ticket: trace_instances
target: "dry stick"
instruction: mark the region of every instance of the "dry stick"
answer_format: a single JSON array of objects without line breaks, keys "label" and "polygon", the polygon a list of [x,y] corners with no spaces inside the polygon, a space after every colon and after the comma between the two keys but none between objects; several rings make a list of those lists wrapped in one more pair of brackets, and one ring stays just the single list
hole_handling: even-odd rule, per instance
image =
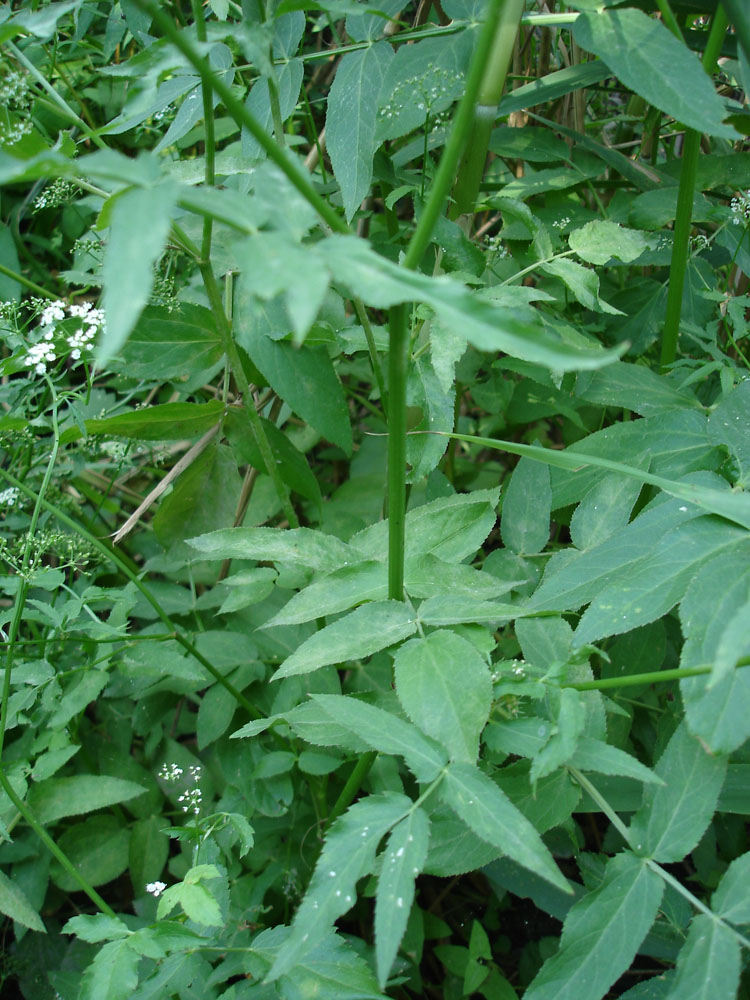
[{"label": "dry stick", "polygon": [[133,528],[139,519],[166,490],[173,481],[194,462],[216,435],[221,427],[221,422],[219,422],[201,437],[171,469],[135,510],[121,527],[113,536],[113,544],[118,544]]}]

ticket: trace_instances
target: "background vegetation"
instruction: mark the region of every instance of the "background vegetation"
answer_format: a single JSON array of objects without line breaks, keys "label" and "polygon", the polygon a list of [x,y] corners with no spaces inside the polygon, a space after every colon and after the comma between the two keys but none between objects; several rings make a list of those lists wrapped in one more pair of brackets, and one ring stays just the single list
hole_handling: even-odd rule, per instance
[{"label": "background vegetation", "polygon": [[731,1000],[748,997],[750,754],[750,400],[748,346],[750,251],[750,17],[742,0],[526,2],[522,0],[262,0],[29,2],[0,5],[1,510],[0,911],[3,915],[2,996],[47,1000],[483,997],[487,1000]]}]

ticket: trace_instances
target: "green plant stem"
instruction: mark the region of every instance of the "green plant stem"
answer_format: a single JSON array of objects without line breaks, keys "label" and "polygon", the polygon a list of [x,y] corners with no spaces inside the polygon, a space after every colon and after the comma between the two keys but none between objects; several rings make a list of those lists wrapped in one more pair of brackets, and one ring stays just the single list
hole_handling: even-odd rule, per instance
[{"label": "green plant stem", "polygon": [[[107,545],[72,518],[48,501],[41,498],[40,505],[54,515],[57,520],[85,539],[134,584],[178,643],[206,669],[250,715],[254,719],[263,718],[262,713],[238,690],[221,673],[180,631],[136,573]],[[13,475],[0,468],[0,477],[36,502],[39,496]]]},{"label": "green plant stem", "polygon": [[345,785],[331,809],[326,820],[324,829],[328,829],[333,822],[348,808],[359,790],[362,782],[372,766],[377,756],[377,751],[368,751],[360,757],[345,784]]},{"label": "green plant stem", "polygon": [[[673,364],[676,358],[682,306],[682,299],[689,255],[689,243],[701,134],[694,129],[686,129],[684,140],[670,269],[665,321],[662,336],[660,364],[663,371]],[[715,11],[702,61],[703,69],[710,74],[714,69],[729,22],[723,8],[719,3]]]},{"label": "green plant stem", "polygon": [[382,407],[387,419],[387,394],[381,365],[379,360],[372,327],[363,302],[355,297],[353,304],[366,338],[371,365],[380,395]]},{"label": "green plant stem", "polygon": [[38,821],[26,804],[17,794],[3,769],[0,766],[0,786],[26,822],[63,868],[78,884],[82,890],[101,911],[108,916],[116,919],[117,915],[113,910],[78,871],[70,860]]},{"label": "green plant stem", "polygon": [[20,584],[14,608],[14,612],[9,633],[0,707],[0,759],[3,751],[11,684],[11,679],[16,641],[19,633],[29,587],[28,577],[34,538],[42,508],[43,499],[48,489],[59,450],[60,438],[57,416],[57,397],[53,382],[47,378],[52,395],[53,444],[38,495],[37,496],[26,536],[20,572]]},{"label": "green plant stem", "polygon": [[217,322],[231,368],[242,396],[254,439],[280,501],[284,515],[292,528],[299,527],[299,521],[292,505],[287,487],[282,479],[260,417],[255,407],[248,380],[245,374],[238,348],[232,335],[232,331],[223,306],[220,290],[210,264],[201,260],[199,267],[212,311]]},{"label": "green plant stem", "polygon": [[292,184],[317,212],[321,218],[333,231],[346,234],[350,232],[346,223],[315,189],[307,173],[260,124],[239,99],[235,97],[228,85],[216,75],[206,59],[199,55],[184,34],[175,27],[167,13],[151,0],[134,0],[135,5],[150,16],[166,38],[179,50],[196,70],[204,84],[216,93],[229,114],[238,125],[247,129]]},{"label": "green plant stem", "polygon": [[[204,143],[205,165],[204,183],[208,187],[213,187],[215,183],[215,127],[213,111],[212,90],[203,80],[201,89],[203,108],[205,139]],[[210,263],[213,223],[212,216],[206,216],[204,220],[201,251],[201,260]],[[201,43],[206,41],[206,24],[201,0],[192,0],[192,6],[198,39]]]},{"label": "green plant stem", "polygon": [[486,162],[491,132],[494,127],[498,105],[502,96],[524,5],[524,0],[504,0],[500,16],[492,41],[492,45],[478,92],[471,125],[471,132],[465,145],[453,193],[454,200],[449,214],[453,218],[472,211],[475,204]]},{"label": "green plant stem", "polygon": [[391,308],[389,321],[390,339],[388,362],[388,375],[389,389],[387,419],[388,423],[387,494],[389,534],[388,561],[388,594],[390,599],[403,601],[406,492],[405,488],[406,460],[406,391],[408,356],[408,342],[407,305],[401,304]]},{"label": "green plant stem", "polygon": [[[666,682],[694,676],[706,675],[712,672],[712,666],[707,664],[689,668],[679,668],[635,674],[617,678],[602,678],[601,680],[563,683],[559,686],[582,691],[595,690],[601,690]],[[735,665],[739,668],[750,666],[750,656],[742,659]]]},{"label": "green plant stem", "polygon": [[36,294],[41,297],[49,299],[54,299],[57,297],[21,274],[11,269],[0,263],[0,274],[1,274],[17,282]]},{"label": "green plant stem", "polygon": [[675,36],[680,41],[684,41],[683,35],[673,11],[668,0],[655,0],[658,7],[665,25]]}]

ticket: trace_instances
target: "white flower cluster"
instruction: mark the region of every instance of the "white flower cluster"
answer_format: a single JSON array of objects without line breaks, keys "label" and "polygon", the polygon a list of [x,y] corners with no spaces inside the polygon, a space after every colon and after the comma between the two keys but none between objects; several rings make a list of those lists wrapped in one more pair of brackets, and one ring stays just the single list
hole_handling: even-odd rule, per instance
[{"label": "white flower cluster", "polygon": [[[71,361],[78,361],[104,325],[104,316],[102,311],[93,307],[90,302],[67,305],[62,300],[56,300],[45,306],[40,317],[41,340],[30,346],[23,360],[25,364],[41,375],[46,373],[48,366],[59,359],[61,352],[66,352]],[[81,323],[73,332],[58,328],[57,324],[76,318]]]},{"label": "white flower cluster", "polygon": [[10,487],[0,492],[0,507],[14,507],[18,499],[19,493],[18,488]]},{"label": "white flower cluster", "polygon": [[157,880],[157,881],[148,883],[145,888],[147,892],[156,897],[160,896],[167,887],[166,883]]},{"label": "white flower cluster", "polygon": [[[181,806],[184,813],[191,812],[198,816],[202,802],[202,792],[199,786],[201,767],[197,765],[191,765],[188,770],[188,781],[194,783],[194,787],[189,787],[177,798]],[[164,763],[157,775],[167,782],[172,783],[180,781],[184,774],[183,768],[174,763]]]},{"label": "white flower cluster", "polygon": [[504,246],[501,238],[498,234],[494,236],[485,236],[485,244],[488,250],[498,258],[503,259],[510,256],[508,249]]},{"label": "white flower cluster", "polygon": [[58,178],[52,184],[48,185],[38,197],[34,201],[32,211],[35,213],[47,208],[56,208],[70,201],[74,195],[77,189],[73,183],[63,178]]},{"label": "white flower cluster", "polygon": [[555,228],[563,229],[570,224],[571,218],[566,216],[552,222],[552,227]]},{"label": "white flower cluster", "polygon": [[736,225],[747,224],[750,220],[750,191],[745,191],[732,198],[730,204],[730,209],[732,213],[732,223]]}]

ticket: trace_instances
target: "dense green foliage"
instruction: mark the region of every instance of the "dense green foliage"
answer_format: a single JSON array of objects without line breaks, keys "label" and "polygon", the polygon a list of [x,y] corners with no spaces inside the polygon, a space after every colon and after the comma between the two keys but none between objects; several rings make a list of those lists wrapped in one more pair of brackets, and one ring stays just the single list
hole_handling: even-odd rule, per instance
[{"label": "dense green foliage", "polygon": [[748,1000],[750,931],[750,513],[750,22],[741,0],[575,1],[391,0],[27,1],[0,5],[0,300],[0,531],[3,673],[0,718],[0,913],[5,921],[0,996],[41,1000],[288,1000],[483,996],[487,1000]]}]

